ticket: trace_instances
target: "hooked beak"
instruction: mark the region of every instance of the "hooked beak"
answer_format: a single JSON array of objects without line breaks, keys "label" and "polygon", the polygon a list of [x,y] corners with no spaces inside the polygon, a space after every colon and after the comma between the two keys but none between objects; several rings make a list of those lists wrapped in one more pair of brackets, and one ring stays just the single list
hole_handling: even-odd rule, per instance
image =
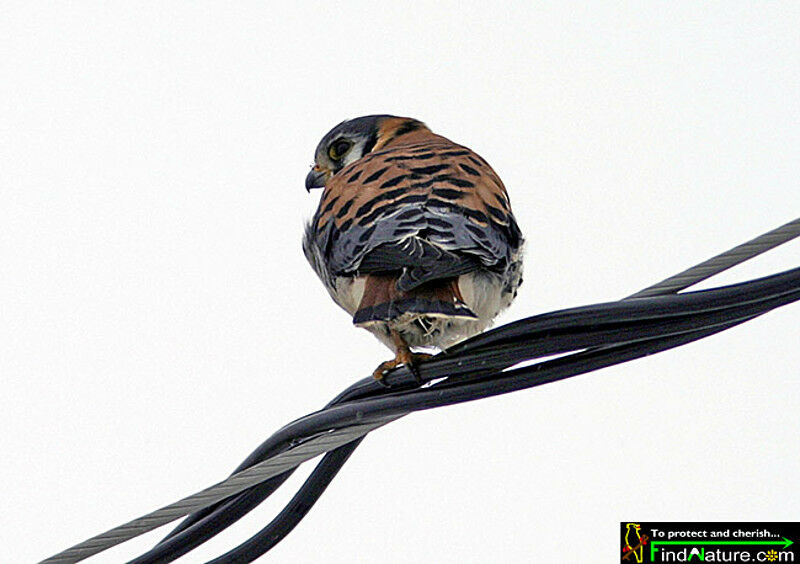
[{"label": "hooked beak", "polygon": [[315,188],[324,188],[328,176],[328,172],[315,165],[307,175],[305,182],[305,187],[308,192]]}]

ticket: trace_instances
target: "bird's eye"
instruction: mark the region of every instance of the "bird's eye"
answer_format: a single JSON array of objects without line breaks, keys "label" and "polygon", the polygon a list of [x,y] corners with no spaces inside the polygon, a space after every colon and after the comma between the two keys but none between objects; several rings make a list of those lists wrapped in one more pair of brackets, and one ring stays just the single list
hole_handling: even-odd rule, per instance
[{"label": "bird's eye", "polygon": [[349,151],[353,144],[349,141],[345,139],[338,139],[331,144],[329,148],[329,155],[331,159],[335,160],[339,160]]}]

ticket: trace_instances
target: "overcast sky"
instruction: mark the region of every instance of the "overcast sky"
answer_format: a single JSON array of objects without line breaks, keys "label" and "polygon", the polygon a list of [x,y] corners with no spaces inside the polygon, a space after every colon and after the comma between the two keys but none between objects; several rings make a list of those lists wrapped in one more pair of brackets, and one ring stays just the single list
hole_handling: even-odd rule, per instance
[{"label": "overcast sky", "polygon": [[[0,19],[0,325],[0,561],[32,562],[217,482],[266,437],[287,422],[316,409],[391,354],[335,306],[302,256],[300,235],[319,198],[302,183],[321,135],[344,119],[377,112],[411,116],[484,156],[504,180],[527,244],[525,285],[501,323],[552,310],[620,298],[800,215],[800,10],[796,3],[635,3],[617,6],[509,4],[438,2],[74,3],[5,2]],[[546,387],[405,417],[368,437],[305,520],[263,562],[612,562],[617,552],[620,520],[797,520],[800,466],[800,307],[795,304],[699,343]],[[234,546],[264,525],[300,483],[298,475],[262,508],[180,562],[201,562]],[[704,285],[729,283],[800,266],[800,242],[796,241]],[[88,562],[122,562],[151,546],[164,530],[109,551]]]}]

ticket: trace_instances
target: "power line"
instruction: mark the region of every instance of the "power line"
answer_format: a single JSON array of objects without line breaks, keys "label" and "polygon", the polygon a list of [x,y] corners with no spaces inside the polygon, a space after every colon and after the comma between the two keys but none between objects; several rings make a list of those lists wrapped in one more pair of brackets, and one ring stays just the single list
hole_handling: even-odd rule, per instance
[{"label": "power line", "polygon": [[800,235],[800,217],[792,221],[692,267],[682,272],[646,288],[628,297],[627,299],[639,298],[678,292],[744,262],[793,239]]},{"label": "power line", "polygon": [[[42,562],[53,563],[76,562],[188,514],[196,511],[155,548],[131,562],[138,564],[171,561],[227,527],[274,492],[300,463],[328,452],[284,511],[257,535],[214,562],[250,561],[281,540],[303,517],[367,433],[410,412],[479,399],[555,381],[685,344],[750,320],[777,307],[800,300],[800,268],[745,283],[709,290],[679,294],[675,293],[800,235],[800,218],[620,301],[554,312],[510,323],[461,343],[420,366],[421,379],[435,384],[419,389],[411,372],[402,367],[387,375],[389,390],[367,377],[341,393],[322,410],[292,422],[274,434],[245,460],[230,478],[218,484],[88,540]],[[572,354],[522,368],[513,368],[517,363],[561,353]]]}]

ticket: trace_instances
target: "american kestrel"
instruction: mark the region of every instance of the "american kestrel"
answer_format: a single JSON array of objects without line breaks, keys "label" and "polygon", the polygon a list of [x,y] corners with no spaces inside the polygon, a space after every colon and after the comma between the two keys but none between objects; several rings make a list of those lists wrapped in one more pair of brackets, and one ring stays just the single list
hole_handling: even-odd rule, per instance
[{"label": "american kestrel", "polygon": [[306,228],[303,243],[304,253],[335,302],[353,316],[353,323],[368,330],[395,352],[395,358],[380,365],[373,374],[378,379],[398,364],[406,364],[416,375],[415,362],[428,355],[413,354],[409,347],[432,347],[444,349],[487,328],[499,312],[510,305],[521,282],[521,234],[512,212],[505,187],[493,169],[478,154],[433,132],[419,120],[388,115],[370,115],[340,123],[324,136],[315,150],[315,164],[306,179],[306,189],[324,188],[318,209]]}]

